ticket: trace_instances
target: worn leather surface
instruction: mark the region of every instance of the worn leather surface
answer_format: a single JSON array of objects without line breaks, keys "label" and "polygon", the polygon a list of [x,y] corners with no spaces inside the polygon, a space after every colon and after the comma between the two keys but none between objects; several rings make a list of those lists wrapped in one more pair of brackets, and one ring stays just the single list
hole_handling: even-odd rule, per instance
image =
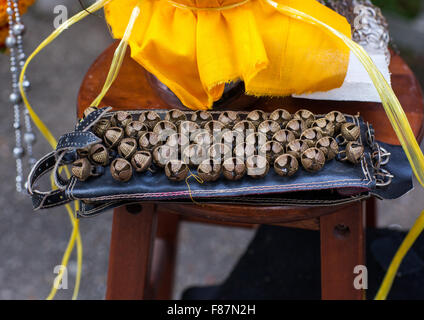
[{"label": "worn leather surface", "polygon": [[[293,177],[282,177],[277,175],[272,167],[264,179],[254,179],[247,176],[237,181],[229,181],[222,177],[218,181],[200,184],[193,177],[188,180],[190,187],[184,182],[172,182],[168,180],[162,169],[158,169],[154,172],[134,173],[131,179],[127,182],[116,181],[112,178],[109,167],[105,168],[104,172],[101,176],[91,177],[83,182],[73,178],[68,182],[64,189],[48,193],[33,192],[34,209],[51,207],[73,200],[83,200],[80,215],[85,216],[94,215],[102,210],[128,203],[140,201],[193,202],[193,198],[197,202],[250,204],[261,205],[291,205],[302,206],[335,205],[358,200],[374,195],[380,198],[393,199],[398,197],[412,189],[411,169],[401,147],[380,143],[391,155],[390,162],[383,167],[394,175],[393,181],[389,186],[382,188],[377,188],[373,170],[370,159],[371,150],[366,141],[367,125],[358,117],[351,116],[347,119],[361,126],[361,139],[364,146],[366,156],[361,164],[356,165],[334,160],[326,163],[322,171],[311,173],[301,169]],[[94,143],[95,139],[80,122],[77,132],[65,135],[58,151],[70,148],[74,143],[80,147]],[[52,154],[37,164],[28,184],[32,185],[44,172],[53,168],[56,156]],[[91,118],[85,125],[90,126],[98,120],[102,112],[98,112],[98,118]]]}]

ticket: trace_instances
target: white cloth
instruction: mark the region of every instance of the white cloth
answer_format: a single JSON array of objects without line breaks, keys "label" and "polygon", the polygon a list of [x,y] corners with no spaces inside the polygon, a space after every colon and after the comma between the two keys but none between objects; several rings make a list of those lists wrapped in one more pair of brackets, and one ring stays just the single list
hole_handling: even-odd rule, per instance
[{"label": "white cloth", "polygon": [[[340,88],[335,89],[325,92],[316,92],[311,94],[293,95],[293,97],[317,100],[353,101],[370,102],[382,102],[368,74],[363,66],[355,55],[351,53],[349,63],[348,69],[344,83]],[[370,54],[372,59],[389,84],[391,84],[391,77],[387,63],[385,54],[379,52],[379,53]]]}]

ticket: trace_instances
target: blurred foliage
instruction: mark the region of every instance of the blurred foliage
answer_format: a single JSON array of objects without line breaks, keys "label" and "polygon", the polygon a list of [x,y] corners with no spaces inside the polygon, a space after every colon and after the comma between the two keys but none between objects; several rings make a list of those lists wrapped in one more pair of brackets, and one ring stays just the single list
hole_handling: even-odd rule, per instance
[{"label": "blurred foliage", "polygon": [[415,18],[420,12],[420,10],[423,5],[424,0],[372,0],[373,3],[381,8],[385,11],[389,11],[394,12],[398,14],[407,18]]}]

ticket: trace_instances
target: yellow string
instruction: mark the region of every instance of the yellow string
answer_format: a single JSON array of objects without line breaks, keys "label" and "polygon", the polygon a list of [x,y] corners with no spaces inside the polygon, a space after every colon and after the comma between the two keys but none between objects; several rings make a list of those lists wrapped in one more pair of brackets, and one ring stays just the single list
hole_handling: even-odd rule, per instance
[{"label": "yellow string", "polygon": [[424,229],[424,211],[422,211],[419,217],[411,229],[399,248],[396,253],[392,261],[386,274],[382,284],[375,298],[377,300],[384,300],[386,299],[392,285],[398,269],[403,259],[418,237]]},{"label": "yellow string", "polygon": [[[53,135],[30,105],[23,87],[23,80],[27,68],[32,59],[45,47],[70,26],[84,18],[91,13],[101,9],[109,0],[99,0],[88,8],[78,13],[66,21],[44,40],[31,54],[26,61],[22,69],[19,80],[19,87],[22,99],[26,107],[33,122],[53,149],[56,149],[57,142]],[[80,283],[82,268],[82,245],[81,236],[79,230],[79,221],[75,217],[75,213],[79,208],[79,201],[74,201],[74,211],[69,204],[65,205],[67,211],[73,228],[72,234],[68,242],[62,261],[62,266],[67,266],[68,261],[76,242],[77,244],[77,271],[75,285],[72,298],[73,300],[77,299]],[[49,300],[53,299],[57,291],[53,284],[50,294],[45,298]],[[58,275],[58,279],[62,279],[63,275],[62,268]],[[66,175],[70,177],[69,171],[65,166]]]},{"label": "yellow string", "polygon": [[[293,18],[315,25],[320,26],[326,29],[343,41],[352,51],[363,65],[368,73],[381,98],[382,104],[394,130],[407,156],[415,175],[423,188],[424,186],[424,155],[420,149],[406,116],[399,101],[391,88],[368,54],[361,46],[350,39],[340,32],[311,16],[290,7],[283,5],[271,0],[264,0],[280,12]],[[423,214],[421,214],[399,248],[389,267],[389,269],[383,281],[375,299],[386,299],[392,285],[395,276],[402,260],[424,228],[424,221]]]},{"label": "yellow string", "polygon": [[185,180],[186,184],[188,188],[189,194],[191,200],[194,204],[201,205],[201,206],[203,205],[194,200],[191,189],[190,185],[189,180],[191,177],[195,178],[195,179],[198,183],[203,184],[204,182],[204,180],[199,176],[195,174],[189,169],[190,174]]},{"label": "yellow string", "polygon": [[[188,188],[190,198],[193,203],[198,205],[203,206],[203,205],[194,200],[191,189],[189,181],[189,180],[192,176],[199,184],[203,184],[204,182],[204,180],[199,176],[193,173],[189,167],[188,168],[190,174],[186,177],[185,181]],[[183,162],[187,164],[189,163],[188,160],[188,159],[184,153],[183,158],[184,156]]]},{"label": "yellow string", "polygon": [[115,50],[114,54],[108,74],[103,87],[99,94],[92,103],[91,105],[97,107],[105,95],[116,78],[120,70],[128,45],[128,40],[130,36],[135,22],[140,12],[139,6],[136,6],[133,10],[128,24],[126,28],[125,32],[118,46]]}]

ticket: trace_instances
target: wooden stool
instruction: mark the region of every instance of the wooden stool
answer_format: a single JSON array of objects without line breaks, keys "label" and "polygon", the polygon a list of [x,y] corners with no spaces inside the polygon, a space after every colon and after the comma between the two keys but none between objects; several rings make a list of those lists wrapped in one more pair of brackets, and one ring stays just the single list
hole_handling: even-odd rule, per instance
[{"label": "wooden stool", "polygon": [[[254,226],[260,224],[268,224],[320,230],[321,252],[322,299],[364,299],[365,291],[354,289],[354,266],[365,265],[365,242],[364,223],[366,206],[372,217],[376,202],[372,199],[365,202],[357,202],[345,205],[324,207],[300,207],[225,205],[168,204],[147,202],[118,208],[114,210],[106,299],[171,299],[178,223],[182,219],[200,222],[210,222],[238,226]],[[376,132],[376,139],[390,144],[399,144],[381,105],[377,103],[318,101],[289,98],[255,98],[242,95],[230,108],[247,110],[260,109],[271,111],[281,106],[293,112],[303,107],[317,113],[326,113],[334,109],[353,114],[360,113],[363,118],[373,124]],[[112,106],[118,110],[171,108],[161,100],[147,82],[145,70],[127,55],[118,77],[103,100],[101,106]],[[421,140],[423,134],[423,104],[422,93],[418,83],[412,72],[399,56],[393,55],[391,66],[393,88],[402,104],[416,137]],[[100,91],[107,74],[116,44],[115,43],[99,56],[88,71],[82,83],[78,98],[78,116],[81,117],[83,110],[88,107]]]}]

